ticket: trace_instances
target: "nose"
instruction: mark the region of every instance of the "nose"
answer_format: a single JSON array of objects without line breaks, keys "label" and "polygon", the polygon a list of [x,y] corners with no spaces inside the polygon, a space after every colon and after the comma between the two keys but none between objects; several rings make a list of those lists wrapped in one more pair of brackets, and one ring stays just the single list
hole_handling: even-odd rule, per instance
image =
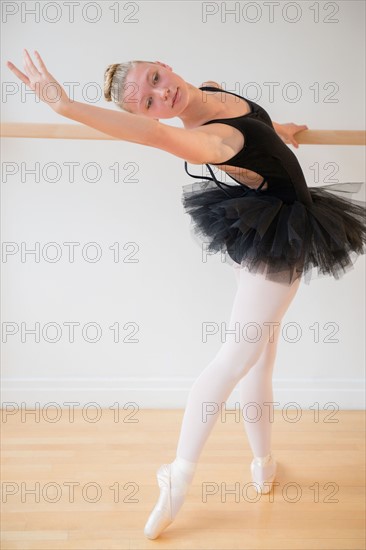
[{"label": "nose", "polygon": [[170,94],[170,89],[165,87],[161,89],[160,93],[160,97],[165,101],[169,98]]}]

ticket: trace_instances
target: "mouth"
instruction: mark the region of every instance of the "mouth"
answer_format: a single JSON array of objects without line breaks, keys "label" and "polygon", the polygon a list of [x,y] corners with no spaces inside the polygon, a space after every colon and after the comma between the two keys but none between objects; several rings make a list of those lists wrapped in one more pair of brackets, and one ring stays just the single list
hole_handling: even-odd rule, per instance
[{"label": "mouth", "polygon": [[178,86],[175,94],[173,98],[172,105],[172,107],[174,107],[176,100],[178,96],[178,91],[179,89]]}]

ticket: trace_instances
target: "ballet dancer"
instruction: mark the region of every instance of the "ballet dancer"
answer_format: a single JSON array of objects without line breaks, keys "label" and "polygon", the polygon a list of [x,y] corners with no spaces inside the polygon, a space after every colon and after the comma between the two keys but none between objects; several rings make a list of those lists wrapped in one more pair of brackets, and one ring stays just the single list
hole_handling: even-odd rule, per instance
[{"label": "ballet dancer", "polygon": [[[173,522],[183,504],[193,479],[201,452],[218,418],[221,406],[239,382],[242,405],[255,401],[262,413],[258,422],[243,421],[252,453],[251,476],[259,493],[271,491],[277,465],[271,451],[271,425],[268,408],[263,403],[273,402],[272,375],[282,320],[304,277],[309,283],[313,268],[317,268],[318,276],[330,275],[337,279],[350,269],[359,255],[366,252],[365,202],[349,198],[362,185],[351,182],[309,188],[296,157],[287,144],[298,147],[295,134],[307,129],[306,125],[274,123],[267,112],[258,104],[237,94],[223,90],[212,81],[198,88],[187,82],[164,63],[139,60],[109,65],[104,72],[104,97],[118,106],[118,112],[70,100],[63,88],[48,71],[39,53],[35,52],[36,65],[26,49],[23,55],[25,74],[8,61],[8,68],[57,113],[117,138],[161,149],[183,159],[187,174],[201,181],[183,186],[182,205],[191,218],[193,236],[208,245],[208,252],[224,252],[237,277],[237,288],[227,329],[228,333],[238,326],[241,330],[249,323],[257,327],[259,337],[254,339],[227,337],[215,356],[200,374],[189,392],[174,461],[159,466],[157,477],[160,495],[144,527],[145,536],[154,540]],[[188,163],[207,166],[210,176],[197,176],[188,171]],[[159,121],[177,116],[183,123],[183,128],[172,127]],[[218,179],[211,164],[233,179],[229,184]],[[216,412],[207,414],[205,404],[217,404]],[[56,93],[49,98],[51,88]]]}]

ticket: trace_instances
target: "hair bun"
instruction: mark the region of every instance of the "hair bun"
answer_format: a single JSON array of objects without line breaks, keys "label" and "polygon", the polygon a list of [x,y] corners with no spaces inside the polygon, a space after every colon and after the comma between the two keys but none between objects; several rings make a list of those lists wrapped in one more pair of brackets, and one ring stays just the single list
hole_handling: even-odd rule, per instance
[{"label": "hair bun", "polygon": [[113,78],[119,65],[119,63],[115,63],[108,66],[105,71],[104,76],[104,98],[108,101],[112,101],[111,94],[111,90]]}]

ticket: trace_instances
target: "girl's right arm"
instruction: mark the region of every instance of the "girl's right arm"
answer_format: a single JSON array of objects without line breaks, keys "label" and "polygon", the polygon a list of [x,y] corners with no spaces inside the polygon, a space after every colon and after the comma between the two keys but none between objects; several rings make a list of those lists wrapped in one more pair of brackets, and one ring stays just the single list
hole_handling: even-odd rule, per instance
[{"label": "girl's right arm", "polygon": [[[117,112],[75,101],[71,101],[62,87],[48,71],[38,52],[35,53],[40,69],[35,66],[27,51],[24,49],[24,67],[27,74],[22,73],[12,63],[8,62],[8,67],[21,80],[34,91],[41,100],[46,103],[57,113],[119,139],[162,149],[193,164],[200,164],[220,162],[220,159],[230,156],[230,150],[219,136],[204,128],[187,129],[172,127],[150,118],[125,112]],[[56,87],[57,95],[53,98],[49,98],[50,90]]]},{"label": "girl's right arm", "polygon": [[200,128],[190,130],[169,126],[154,119],[126,112],[118,112],[75,101],[68,101],[58,108],[57,112],[66,117],[84,124],[119,139],[161,149],[184,159],[193,164],[201,164],[219,162],[223,154],[229,156],[231,152],[227,153],[220,137]]}]

